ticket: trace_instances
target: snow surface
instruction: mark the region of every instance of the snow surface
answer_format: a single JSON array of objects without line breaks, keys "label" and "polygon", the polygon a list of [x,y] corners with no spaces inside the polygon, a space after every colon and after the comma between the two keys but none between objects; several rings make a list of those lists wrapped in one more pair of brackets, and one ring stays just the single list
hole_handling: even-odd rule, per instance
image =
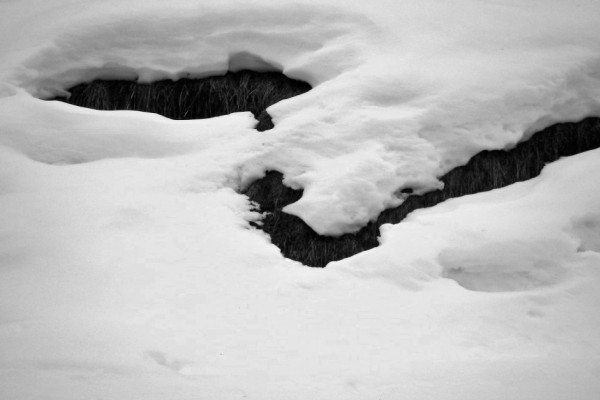
[{"label": "snow surface", "polygon": [[[430,209],[415,212],[400,224],[383,226],[380,247],[316,270],[285,259],[262,232],[250,228],[248,221],[258,218],[238,190],[271,168],[284,172],[288,185],[305,188],[303,198],[285,210],[301,217],[319,233],[337,235],[358,229],[384,209],[400,202],[393,192],[408,186],[423,191],[440,186],[437,177],[483,149],[506,148],[549,124],[600,114],[600,3],[596,1],[386,1],[230,1],[113,1],[0,1],[0,381],[1,399],[466,399],[597,399],[600,391],[600,186],[594,172],[600,168],[599,149],[564,159],[546,167],[540,177],[499,190],[448,201]],[[259,134],[250,112],[200,121],[172,121],[156,115],[128,111],[100,112],[42,100],[85,80],[101,77],[155,79],[210,75],[241,66],[247,56],[314,85],[312,91],[270,107],[276,128]]]}]

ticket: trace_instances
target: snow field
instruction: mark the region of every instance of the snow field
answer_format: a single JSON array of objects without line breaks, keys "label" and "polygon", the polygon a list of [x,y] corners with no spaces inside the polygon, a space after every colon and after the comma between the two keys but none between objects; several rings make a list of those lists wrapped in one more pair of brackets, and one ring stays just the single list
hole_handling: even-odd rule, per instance
[{"label": "snow field", "polygon": [[[414,213],[399,225],[383,227],[380,247],[316,271],[283,258],[264,234],[248,226],[257,217],[238,190],[268,169],[281,170],[290,185],[305,187],[304,198],[286,210],[301,217],[318,232],[335,235],[355,230],[398,200],[392,193],[409,181],[430,189],[439,184],[435,178],[483,149],[502,148],[551,123],[598,114],[598,2],[479,1],[403,3],[380,0],[367,3],[306,2],[226,1],[215,5],[186,1],[162,2],[55,0],[36,3],[0,2],[0,51],[0,284],[0,397],[10,399],[284,399],[595,399],[600,390],[600,316],[598,312],[600,191],[594,173],[600,166],[598,149],[550,164],[538,178],[495,191],[457,199]],[[240,52],[252,53],[292,77],[309,81],[315,89],[269,108],[276,126],[270,133],[255,133],[250,112],[201,121],[174,121],[137,112],[98,112],[40,100],[88,78],[140,76],[142,80],[223,73]]]}]

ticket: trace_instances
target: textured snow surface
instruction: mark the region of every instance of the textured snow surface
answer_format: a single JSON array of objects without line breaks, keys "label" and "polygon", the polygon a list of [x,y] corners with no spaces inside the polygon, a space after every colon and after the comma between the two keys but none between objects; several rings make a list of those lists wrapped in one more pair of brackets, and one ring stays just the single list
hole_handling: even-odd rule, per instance
[{"label": "textured snow surface", "polygon": [[[285,210],[301,217],[319,233],[337,235],[358,229],[384,209],[400,203],[394,192],[403,186],[423,191],[439,186],[436,178],[481,150],[505,148],[555,121],[571,121],[600,113],[600,3],[596,1],[383,1],[182,1],[50,1],[0,1],[0,398],[13,399],[400,399],[597,399],[600,387],[600,184],[594,171],[600,169],[600,150],[592,151],[558,161],[544,169],[540,177],[499,190],[452,200],[414,213],[400,224],[383,226],[380,247],[318,270],[284,259],[264,234],[248,226],[257,217],[238,190],[269,169],[284,171],[288,185],[304,188],[304,197]],[[99,112],[39,99],[62,93],[73,84],[96,78],[137,78],[143,81],[214,74],[245,67],[274,68],[314,86],[312,91],[270,107],[276,128],[259,134],[250,112],[197,121],[172,121],[156,115],[127,111]]]}]

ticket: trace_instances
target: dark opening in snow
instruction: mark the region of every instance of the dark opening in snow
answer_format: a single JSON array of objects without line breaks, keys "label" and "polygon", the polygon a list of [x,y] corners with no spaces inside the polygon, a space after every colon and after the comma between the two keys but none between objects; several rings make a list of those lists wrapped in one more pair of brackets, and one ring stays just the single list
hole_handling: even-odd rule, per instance
[{"label": "dark opening in snow", "polygon": [[[379,226],[385,223],[399,223],[412,211],[421,208],[431,207],[447,199],[491,190],[529,179],[539,175],[545,164],[565,156],[569,156],[600,147],[600,118],[589,118],[577,123],[565,123],[557,124],[533,135],[529,140],[518,145],[510,151],[484,151],[474,156],[466,165],[456,168],[441,178],[444,183],[444,189],[430,192],[420,196],[412,195],[399,207],[386,210],[380,214],[376,221],[369,224],[355,234],[347,234],[337,238],[327,237],[318,235],[299,218],[280,211],[283,207],[296,201],[302,196],[302,190],[294,190],[284,186],[282,174],[274,171],[268,172],[265,177],[251,184],[244,193],[253,201],[259,204],[261,211],[265,212],[263,223],[257,226],[270,235],[272,243],[278,246],[284,256],[312,267],[325,267],[329,262],[342,259],[378,246]],[[410,193],[410,189],[404,189],[404,193]]]},{"label": "dark opening in snow", "polygon": [[225,115],[234,112],[251,111],[259,122],[256,127],[260,132],[274,127],[266,108],[280,101],[309,91],[312,87],[306,82],[292,79],[279,72],[259,72],[244,70],[238,72],[229,72],[222,76],[216,76],[197,79],[163,80],[147,84],[138,83],[134,81],[116,80],[98,80],[80,84],[68,90],[72,94],[68,97],[58,97],[48,100],[58,100],[78,106],[100,110],[132,110],[156,113],[172,119],[202,119]]}]

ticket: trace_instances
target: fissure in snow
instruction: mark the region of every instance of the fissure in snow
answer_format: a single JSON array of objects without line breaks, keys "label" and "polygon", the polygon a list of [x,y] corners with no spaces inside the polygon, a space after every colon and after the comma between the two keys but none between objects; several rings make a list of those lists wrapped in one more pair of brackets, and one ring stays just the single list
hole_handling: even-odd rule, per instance
[{"label": "fissure in snow", "polygon": [[[256,129],[260,131],[271,130],[274,126],[266,108],[282,100],[310,91],[310,86],[305,82],[291,79],[280,73],[272,72],[259,72],[242,70],[237,72],[229,72],[222,76],[193,79],[165,80],[142,84],[132,81],[122,81],[96,80],[89,83],[83,83],[68,89],[69,95],[65,97],[58,97],[49,100],[59,100],[78,106],[100,110],[132,110],[156,113],[168,118],[179,120],[201,119],[227,115],[235,112],[250,111],[258,122]],[[242,61],[238,61],[232,65],[238,65]],[[253,63],[246,61],[244,65]]]},{"label": "fissure in snow", "polygon": [[[316,233],[299,218],[285,213],[284,208],[302,197],[302,191],[284,187],[282,174],[272,171],[249,187],[245,192],[253,202],[259,205],[259,210],[265,213],[261,221],[256,226],[268,233],[272,242],[280,248],[284,256],[312,267],[325,267],[328,263],[346,258],[379,245],[379,229],[382,224],[395,224],[401,222],[411,211],[432,206],[449,199],[500,188],[538,176],[545,165],[562,157],[573,155],[600,147],[600,118],[590,118],[578,123],[567,123],[555,125],[535,134],[528,140],[507,151],[498,150],[481,152],[472,158],[466,165],[454,169],[441,178],[444,188],[421,195],[409,196],[415,190],[411,188],[398,189],[399,195],[405,197],[405,201],[399,206],[382,212],[375,221],[370,223],[355,234],[348,234],[337,237],[325,237]],[[402,251],[402,246],[397,250]]]}]

